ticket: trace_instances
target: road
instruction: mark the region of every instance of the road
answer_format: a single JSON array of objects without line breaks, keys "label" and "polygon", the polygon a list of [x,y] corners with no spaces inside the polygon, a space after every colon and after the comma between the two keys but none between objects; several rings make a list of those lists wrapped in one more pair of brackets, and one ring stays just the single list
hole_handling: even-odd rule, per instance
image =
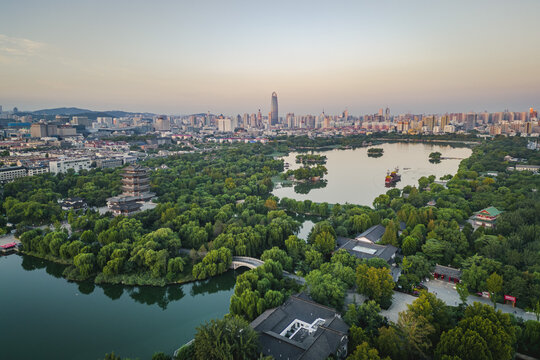
[{"label": "road", "polygon": [[[431,280],[423,283],[428,289],[428,291],[434,294],[449,306],[458,306],[461,302],[454,284],[445,281],[437,280]],[[408,305],[418,298],[401,292],[394,291],[392,304],[388,310],[381,310],[381,314],[391,321],[396,323],[400,312],[407,310]],[[510,305],[502,304],[497,304],[497,310],[501,310],[504,313],[508,313],[526,320],[536,320],[535,314],[527,312],[518,308],[514,308]],[[351,290],[347,294],[345,301],[345,305],[352,303],[361,304],[367,299]],[[473,295],[470,295],[467,302],[470,305],[476,302],[492,306],[491,300]]]},{"label": "road", "polygon": [[[428,288],[428,291],[433,293],[440,299],[444,301],[447,305],[454,306],[460,305],[461,301],[453,283],[440,280],[430,280],[422,283]],[[504,313],[508,313],[526,320],[536,320],[535,314],[527,312],[519,308],[514,308],[510,305],[497,303],[497,310],[500,310]],[[492,302],[488,299],[474,295],[469,295],[467,302],[470,306],[473,302],[478,302],[492,306]]]}]

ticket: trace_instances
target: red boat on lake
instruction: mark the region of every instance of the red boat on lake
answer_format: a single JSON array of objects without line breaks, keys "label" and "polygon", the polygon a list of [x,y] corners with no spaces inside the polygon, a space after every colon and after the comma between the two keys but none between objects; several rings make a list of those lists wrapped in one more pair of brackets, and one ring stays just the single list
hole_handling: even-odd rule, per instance
[{"label": "red boat on lake", "polygon": [[389,186],[387,187],[393,186],[399,181],[401,180],[401,176],[399,173],[399,169],[396,167],[394,171],[390,172],[389,170],[385,178],[385,186]]}]

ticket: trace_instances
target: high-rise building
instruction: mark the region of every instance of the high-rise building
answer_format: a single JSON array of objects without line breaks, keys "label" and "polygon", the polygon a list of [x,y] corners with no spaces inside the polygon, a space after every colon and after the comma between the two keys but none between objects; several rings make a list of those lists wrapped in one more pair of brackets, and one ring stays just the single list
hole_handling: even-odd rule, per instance
[{"label": "high-rise building", "polygon": [[57,125],[55,124],[49,124],[42,122],[38,122],[40,123],[36,123],[32,124],[30,129],[31,137],[36,138],[48,137],[52,137],[57,135]]},{"label": "high-rise building", "polygon": [[466,113],[465,124],[465,130],[468,131],[474,129],[474,128],[476,125],[476,119],[477,117],[475,113],[468,113],[467,115]]},{"label": "high-rise building", "polygon": [[427,131],[432,132],[435,124],[434,117],[433,115],[429,115],[431,116],[426,116],[422,118],[423,126],[427,127]]},{"label": "high-rise building", "polygon": [[216,120],[217,127],[219,132],[231,132],[234,130],[232,122],[230,118],[226,118],[221,114]]},{"label": "high-rise building", "polygon": [[92,121],[85,116],[73,116],[71,121],[73,125],[78,125],[87,127],[91,127],[92,125]]},{"label": "high-rise building", "polygon": [[112,127],[113,125],[113,118],[111,117],[97,117],[97,124],[101,127]]},{"label": "high-rise building", "polygon": [[257,115],[257,126],[258,128],[262,127],[262,114],[260,109],[259,108]]},{"label": "high-rise building", "polygon": [[278,123],[278,106],[277,93],[275,92],[272,93],[271,102],[271,117],[269,120],[271,126],[277,125]]},{"label": "high-rise building", "polygon": [[440,130],[441,128],[444,132],[444,128],[448,125],[449,125],[449,116],[447,115],[443,115],[440,120]]},{"label": "high-rise building", "polygon": [[294,113],[289,113],[286,115],[286,119],[287,127],[290,129],[294,127]]},{"label": "high-rise building", "polygon": [[170,121],[167,117],[163,116],[159,116],[155,121],[154,127],[156,131],[170,131],[171,127],[170,125]]}]

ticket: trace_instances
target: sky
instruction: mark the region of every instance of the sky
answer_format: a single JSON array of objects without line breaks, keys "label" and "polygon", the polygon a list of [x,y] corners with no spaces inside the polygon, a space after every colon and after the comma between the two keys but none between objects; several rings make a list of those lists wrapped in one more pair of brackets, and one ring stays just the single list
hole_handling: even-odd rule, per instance
[{"label": "sky", "polygon": [[433,113],[483,111],[523,111],[540,105],[540,0],[459,0],[289,1],[217,1],[59,0],[0,0],[0,104],[6,109],[32,110],[69,106],[100,110],[120,110],[169,114],[187,114],[201,112],[232,114],[261,111],[266,115],[270,110],[271,92],[277,91],[280,117],[291,111],[298,114],[340,113],[347,108],[351,114],[376,113],[379,108],[390,107],[392,113]]}]

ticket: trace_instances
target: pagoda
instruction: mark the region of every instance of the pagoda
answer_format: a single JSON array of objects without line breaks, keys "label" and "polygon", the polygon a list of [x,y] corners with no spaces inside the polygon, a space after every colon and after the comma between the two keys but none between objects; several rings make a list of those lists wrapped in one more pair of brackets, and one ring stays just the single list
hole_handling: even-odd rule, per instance
[{"label": "pagoda", "polygon": [[123,192],[121,195],[109,198],[107,202],[108,208],[112,211],[115,216],[122,215],[128,216],[141,210],[143,203],[152,199],[154,195],[150,190],[150,182],[147,168],[137,165],[130,165],[124,169],[122,176],[122,188]]},{"label": "pagoda", "polygon": [[140,201],[147,201],[151,199],[154,195],[153,193],[149,192],[150,188],[148,173],[148,169],[144,167],[137,165],[132,165],[125,168],[123,173],[122,184],[123,195],[128,196],[136,197],[140,199]]}]

